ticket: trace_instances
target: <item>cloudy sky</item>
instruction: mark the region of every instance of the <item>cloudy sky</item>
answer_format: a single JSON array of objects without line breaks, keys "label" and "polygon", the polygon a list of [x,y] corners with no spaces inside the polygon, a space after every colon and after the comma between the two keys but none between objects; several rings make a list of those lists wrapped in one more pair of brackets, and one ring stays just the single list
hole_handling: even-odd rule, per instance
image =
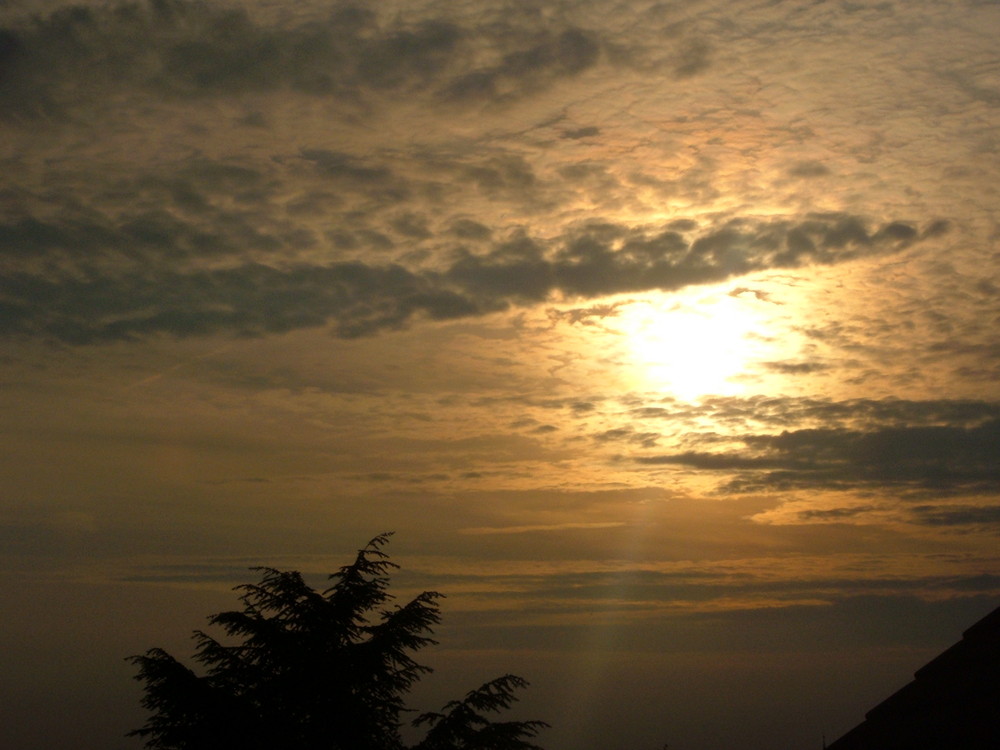
[{"label": "cloudy sky", "polygon": [[190,631],[235,602],[231,591],[256,563],[301,569],[319,582],[376,533],[392,530],[400,596],[429,587],[446,593],[439,646],[423,656],[436,671],[413,699],[426,711],[507,670],[531,680],[522,712],[554,724],[540,739],[548,750],[815,748],[845,731],[1000,600],[1000,192],[1000,5],[990,0],[551,0],[388,0],[376,4],[291,0],[87,2],[0,0],[0,407],[2,411],[0,744],[25,750],[138,748],[120,735],[144,722],[127,656],[158,644],[187,657]]}]

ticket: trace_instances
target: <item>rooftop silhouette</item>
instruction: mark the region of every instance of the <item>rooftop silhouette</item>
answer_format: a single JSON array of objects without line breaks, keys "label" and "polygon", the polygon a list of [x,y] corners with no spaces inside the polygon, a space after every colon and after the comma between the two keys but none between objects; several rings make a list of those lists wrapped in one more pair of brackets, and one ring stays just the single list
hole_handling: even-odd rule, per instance
[{"label": "rooftop silhouette", "polygon": [[828,750],[994,750],[1000,746],[1000,606],[962,633],[962,639],[916,672],[914,680],[866,713],[865,721],[828,746]]}]

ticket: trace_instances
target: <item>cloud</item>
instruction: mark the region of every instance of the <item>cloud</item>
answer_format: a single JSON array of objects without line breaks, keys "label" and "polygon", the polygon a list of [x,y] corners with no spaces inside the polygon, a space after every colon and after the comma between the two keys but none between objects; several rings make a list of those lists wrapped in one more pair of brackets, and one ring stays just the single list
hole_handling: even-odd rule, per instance
[{"label": "cloud", "polygon": [[[167,96],[182,99],[284,90],[309,96],[331,98],[347,109],[359,109],[371,97],[387,92],[421,93],[442,103],[513,100],[579,75],[602,62],[605,43],[600,29],[585,29],[554,15],[479,9],[472,16],[430,17],[413,8],[386,15],[348,2],[336,2],[322,9],[307,8],[283,24],[265,20],[264,13],[196,0],[150,0],[146,2],[63,6],[45,14],[18,17],[9,13],[6,27],[0,29],[0,56],[5,66],[0,85],[0,110],[4,119],[25,122],[37,117],[66,118],[79,108],[94,108],[116,92],[130,91],[150,97]],[[678,77],[694,74],[707,67],[707,47],[698,41],[679,40],[674,63]],[[647,54],[632,48],[631,56],[642,60]]]},{"label": "cloud", "polygon": [[1000,442],[1000,419],[991,419],[974,426],[898,426],[864,430],[820,428],[787,431],[777,435],[743,435],[736,438],[745,445],[745,451],[716,453],[691,451],[665,455],[636,457],[636,462],[645,466],[678,465],[701,470],[736,474],[723,485],[728,492],[786,491],[806,489],[843,490],[864,487],[893,487],[925,493],[1000,493],[1000,468],[996,460],[996,447]]},{"label": "cloud", "polygon": [[838,521],[851,518],[869,513],[878,509],[874,506],[868,505],[862,506],[844,507],[804,510],[799,512],[798,516],[804,520],[816,519],[821,520],[831,520]]},{"label": "cloud", "polygon": [[319,172],[323,175],[334,179],[343,180],[355,186],[360,185],[383,185],[392,181],[394,177],[390,169],[380,165],[374,167],[366,165],[364,161],[349,154],[325,149],[304,149],[301,153],[302,158],[316,165]]},{"label": "cloud", "polygon": [[[502,573],[483,569],[437,574],[458,592],[465,607],[494,609],[504,606],[542,617],[550,624],[573,622],[581,615],[613,611],[623,618],[661,617],[676,613],[717,612],[764,609],[783,606],[848,604],[862,597],[913,597],[929,602],[955,596],[992,595],[999,589],[1000,577],[978,573],[967,561],[932,561],[906,555],[888,564],[881,556],[846,555],[818,560],[803,556],[797,559],[798,567],[790,573],[787,558],[767,558],[684,561],[647,561],[611,560],[603,564],[576,562],[571,565],[535,565],[534,571],[517,571],[511,563]],[[464,529],[463,534],[479,536],[604,527],[601,523],[558,526],[492,527]]]},{"label": "cloud", "polygon": [[917,523],[933,526],[965,526],[1000,527],[1000,506],[993,505],[987,506],[965,505],[916,505],[909,510]]},{"label": "cloud", "polygon": [[459,218],[454,221],[450,228],[451,233],[462,239],[469,240],[486,240],[490,238],[492,233],[490,228],[474,220],[467,218]]},{"label": "cloud", "polygon": [[758,395],[749,397],[713,397],[696,406],[671,403],[666,407],[644,404],[633,406],[631,416],[651,419],[672,418],[682,415],[705,420],[737,430],[745,430],[747,423],[757,424],[762,428],[782,429],[791,426],[807,424],[851,432],[873,431],[893,427],[926,427],[945,424],[958,428],[975,427],[992,420],[1000,419],[1000,402],[971,399],[910,400],[901,398],[836,400],[819,398]]},{"label": "cloud", "polygon": [[613,318],[618,316],[621,303],[608,303],[589,306],[585,308],[558,309],[552,308],[547,311],[548,318],[554,322],[565,321],[573,325],[580,324],[586,326],[597,325],[606,318]]},{"label": "cloud", "polygon": [[555,289],[572,297],[585,298],[628,292],[677,289],[689,285],[714,282],[760,270],[842,262],[875,252],[892,252],[908,244],[916,235],[914,227],[895,221],[869,234],[861,218],[850,216],[818,216],[797,224],[789,222],[758,223],[734,221],[689,240],[674,230],[635,229],[600,224],[569,232],[550,255],[542,243],[524,235],[495,246],[487,255],[462,254],[442,276],[478,295],[540,302]]},{"label": "cloud", "polygon": [[577,128],[564,131],[560,137],[573,140],[594,137],[600,134],[600,128],[593,126],[585,126],[583,127]]},{"label": "cloud", "polygon": [[71,278],[47,279],[19,274],[10,275],[0,282],[4,300],[0,313],[0,332],[22,334],[29,331],[69,343],[83,344],[104,340],[129,339],[160,333],[181,337],[222,333],[249,336],[320,326],[334,319],[338,335],[349,338],[368,334],[380,329],[399,327],[418,310],[435,319],[461,317],[480,312],[474,302],[448,290],[431,288],[423,279],[398,266],[373,267],[351,262],[321,267],[299,266],[281,270],[254,263],[226,269],[185,273],[165,271],[108,278],[76,279]]},{"label": "cloud", "polygon": [[798,162],[788,169],[788,174],[793,177],[804,178],[811,178],[820,177],[828,175],[830,171],[828,167],[820,162],[808,161]]},{"label": "cloud", "polygon": [[[10,241],[7,252],[19,255],[81,256],[80,261],[34,272],[19,267],[0,273],[0,334],[41,337],[77,344],[164,334],[180,337],[215,334],[253,336],[331,324],[338,336],[355,337],[401,327],[418,314],[437,320],[477,316],[514,306],[541,303],[557,292],[568,298],[585,299],[627,292],[678,289],[689,285],[714,282],[760,270],[842,262],[869,254],[899,251],[916,237],[916,229],[894,221],[869,233],[860,219],[850,216],[813,217],[801,222],[736,222],[687,238],[675,231],[602,224],[579,229],[548,242],[519,233],[478,255],[462,247],[439,269],[412,269],[400,264],[376,265],[360,261],[321,264],[283,261],[282,252],[312,241],[304,230],[288,237],[256,230],[237,214],[210,233],[172,213],[148,213],[93,222],[22,220],[0,228]],[[388,176],[335,154],[315,156],[328,170],[363,182],[388,180]],[[229,253],[238,261],[218,268],[183,270],[178,259]],[[397,232],[411,236],[429,233],[427,222],[417,214],[401,213],[393,222]],[[262,261],[238,262],[239,255],[258,250]],[[797,234],[812,236],[808,249],[791,240]]]},{"label": "cloud", "polygon": [[459,533],[469,535],[521,534],[525,533],[588,529],[604,529],[621,527],[627,525],[623,522],[568,522],[558,524],[491,527],[474,527],[460,529]]},{"label": "cloud", "polygon": [[[0,334],[80,344],[155,336],[253,336],[327,326],[338,336],[357,337],[405,326],[422,317],[439,320],[475,317],[558,299],[580,307],[560,314],[572,323],[597,324],[606,305],[588,303],[613,294],[676,290],[768,270],[834,264],[900,250],[943,231],[944,224],[868,218],[856,214],[796,212],[775,220],[715,213],[701,199],[727,171],[711,159],[645,176],[651,162],[609,161],[604,153],[630,149],[617,132],[626,121],[555,105],[545,111],[518,111],[517,124],[480,125],[481,101],[513,102],[593,72],[605,92],[662,69],[668,86],[689,87],[681,78],[708,69],[713,47],[665,8],[648,10],[640,34],[622,34],[631,24],[599,8],[469,7],[441,16],[416,6],[386,15],[343,3],[305,7],[280,21],[255,5],[242,9],[184,0],[153,0],[131,4],[73,5],[31,16],[8,13],[0,39],[5,71],[0,82],[0,111],[21,123],[79,123],[93,141],[78,150],[55,137],[51,150],[12,159],[5,197],[12,199],[0,217]],[[276,152],[269,123],[299,114],[302,107],[323,123]],[[151,134],[135,164],[123,155],[127,129],[161,134],[175,149],[160,157]],[[699,216],[650,221],[667,195],[701,207]],[[212,128],[217,106],[229,126],[254,114],[252,134],[242,125],[214,139],[194,127]],[[423,112],[411,136],[389,126],[398,108]],[[476,117],[474,125],[459,124],[442,145],[423,135],[462,117]],[[770,363],[777,372],[806,373],[822,366],[812,361]],[[784,171],[814,177],[820,162],[790,159]],[[151,126],[160,107],[177,108],[161,131]],[[130,107],[112,128],[98,112]],[[614,67],[624,78],[599,78]]]},{"label": "cloud", "polygon": [[[577,28],[567,28],[557,33],[544,29],[537,32],[532,44],[504,53],[497,63],[477,69],[453,79],[442,88],[441,95],[448,101],[485,100],[496,103],[549,85],[558,78],[578,75],[598,62],[600,55],[600,45],[594,35]],[[508,33],[516,31],[508,26]]]},{"label": "cloud", "polygon": [[761,365],[771,371],[783,374],[800,375],[804,375],[827,370],[831,367],[829,364],[818,362],[765,362]]},{"label": "cloud", "polygon": [[[887,496],[877,503],[863,502],[853,505],[827,506],[831,498],[815,501],[790,499],[773,508],[753,515],[752,519],[759,523],[773,525],[828,524],[881,525],[917,528],[922,527],[934,529],[938,532],[952,535],[974,533],[994,536],[1000,528],[1000,506],[996,506],[995,493],[965,494],[957,501],[949,501],[943,492],[911,493],[895,497]],[[933,498],[934,502],[912,503],[913,498],[927,499]],[[861,497],[871,500],[874,493],[862,491]]]},{"label": "cloud", "polygon": [[597,434],[593,437],[598,443],[619,442],[636,443],[648,448],[655,446],[661,435],[655,432],[638,432],[629,426],[607,430]]}]

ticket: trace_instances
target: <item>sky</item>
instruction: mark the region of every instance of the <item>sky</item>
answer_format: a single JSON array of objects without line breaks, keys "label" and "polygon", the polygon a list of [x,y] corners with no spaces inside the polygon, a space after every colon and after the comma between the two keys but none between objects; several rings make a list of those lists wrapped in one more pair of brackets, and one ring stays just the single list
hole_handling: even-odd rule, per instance
[{"label": "sky", "polygon": [[0,745],[21,749],[137,750],[123,734],[145,722],[128,656],[158,645],[185,659],[208,615],[237,605],[231,587],[253,579],[253,564],[300,570],[319,585],[373,536],[389,530],[400,600],[427,588],[445,593],[438,645],[420,655],[434,670],[411,698],[424,711],[508,671],[532,682],[515,714],[553,724],[538,739],[547,750],[809,750],[837,737],[1000,602],[1000,49],[1000,4],[987,0],[786,1],[772,0],[333,1],[297,0],[83,2],[0,0],[0,599]]}]

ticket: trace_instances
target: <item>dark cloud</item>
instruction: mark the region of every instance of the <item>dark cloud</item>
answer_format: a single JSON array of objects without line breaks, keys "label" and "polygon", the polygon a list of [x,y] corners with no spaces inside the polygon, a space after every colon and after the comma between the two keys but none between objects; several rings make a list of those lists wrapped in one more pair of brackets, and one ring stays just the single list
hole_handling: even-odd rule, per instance
[{"label": "dark cloud", "polygon": [[[541,16],[482,11],[475,20],[455,21],[403,13],[382,19],[376,11],[347,3],[334,3],[326,14],[290,25],[269,25],[245,10],[192,0],[151,0],[103,5],[73,5],[9,22],[0,32],[0,111],[7,120],[25,120],[39,116],[67,116],[75,107],[96,105],[95,97],[126,88],[159,96],[196,97],[285,89],[309,95],[336,97],[343,106],[361,105],[368,91],[421,91],[450,101],[514,99],[581,73],[600,63],[603,44],[600,33]],[[705,66],[703,48],[685,42],[676,53],[677,75],[689,75]]]},{"label": "dark cloud", "polygon": [[490,238],[492,234],[490,228],[482,224],[471,219],[464,218],[455,220],[450,229],[451,233],[460,238],[471,240],[486,240]]},{"label": "dark cloud", "polygon": [[[761,270],[849,260],[866,253],[895,251],[916,237],[916,229],[895,222],[869,233],[860,219],[840,216],[809,219],[799,224],[735,222],[687,240],[675,231],[642,230],[604,223],[583,227],[552,243],[519,234],[478,255],[461,248],[443,269],[417,271],[397,264],[375,265],[358,261],[326,264],[282,262],[282,255],[313,239],[306,230],[289,236],[261,233],[236,216],[225,233],[208,233],[168,213],[150,213],[93,225],[25,220],[0,229],[8,255],[79,254],[83,259],[56,272],[42,263],[38,272],[26,270],[27,264],[0,274],[0,333],[38,335],[76,344],[163,333],[179,336],[210,334],[258,335],[332,323],[339,336],[358,336],[404,325],[419,312],[437,320],[474,316],[516,305],[543,302],[552,292],[583,299],[619,293],[677,289]],[[271,262],[244,262],[213,270],[181,271],[176,259],[253,250]],[[325,151],[314,159],[333,174],[377,182],[389,179],[386,174]],[[429,234],[424,217],[404,212],[391,222],[395,230],[409,239]],[[805,232],[816,238],[809,252],[788,246],[792,232]],[[353,235],[370,244],[389,239],[362,229]],[[118,268],[94,265],[108,255],[118,259]],[[341,239],[350,245],[351,235],[344,232]]]},{"label": "dark cloud", "polygon": [[584,308],[558,309],[549,309],[548,314],[549,319],[553,321],[564,321],[572,324],[593,325],[607,318],[613,318],[617,316],[622,305],[618,303],[611,303],[588,306]]},{"label": "dark cloud", "polygon": [[895,508],[891,503],[880,506],[868,505],[800,510],[795,513],[795,517],[798,521],[806,523],[819,522],[850,522],[864,518],[873,513],[891,511],[890,518],[901,519],[916,525],[952,529],[960,534],[972,531],[996,534],[1000,529],[1000,505],[942,504],[910,504]]},{"label": "dark cloud", "polygon": [[673,61],[673,72],[678,77],[684,78],[693,76],[706,70],[710,64],[711,47],[706,40],[699,38],[689,38],[684,40],[678,49]]},{"label": "dark cloud", "polygon": [[[0,260],[28,263],[47,257],[50,261],[62,259],[71,263],[97,263],[112,256],[134,262],[150,262],[191,258],[209,258],[231,254],[240,255],[256,250],[267,253],[283,248],[285,240],[254,228],[247,219],[234,212],[215,212],[212,224],[184,220],[172,212],[160,209],[140,211],[113,217],[90,212],[86,215],[70,216],[54,219],[21,218],[0,224]],[[296,233],[297,244],[308,244],[313,241],[307,229],[299,228]]]},{"label": "dark cloud", "polygon": [[386,251],[393,248],[395,244],[389,237],[375,230],[363,229],[357,230],[357,237],[369,248],[379,251]]},{"label": "dark cloud", "polygon": [[824,371],[829,369],[829,365],[823,363],[813,362],[764,362],[763,365],[766,369],[783,374],[801,375]]},{"label": "dark cloud", "polygon": [[953,426],[941,425],[885,427],[865,431],[822,428],[787,431],[777,435],[744,435],[739,438],[746,446],[743,452],[713,453],[691,451],[665,455],[639,457],[635,460],[642,465],[678,465],[703,470],[737,474],[724,486],[727,490],[737,492],[815,488],[840,489],[874,486],[946,493],[1000,493],[1000,420],[993,418],[974,426]]},{"label": "dark cloud", "polygon": [[347,196],[353,196],[369,201],[369,211],[376,207],[393,209],[414,196],[415,187],[412,181],[373,158],[363,158],[327,149],[303,149],[300,153],[300,158],[313,167],[314,175],[326,181],[331,189],[343,191]]},{"label": "dark cloud", "polygon": [[716,471],[722,471],[752,469],[769,469],[781,467],[788,467],[792,462],[776,457],[765,457],[734,454],[722,454],[691,452],[684,452],[675,454],[652,456],[642,456],[635,459],[637,463],[645,465],[681,465],[697,469]]},{"label": "dark cloud", "polygon": [[736,287],[729,292],[729,296],[736,297],[740,297],[744,295],[749,295],[760,301],[769,302],[771,301],[771,295],[763,290],[753,289],[746,287]]},{"label": "dark cloud", "polygon": [[600,134],[600,128],[593,126],[589,126],[565,131],[561,134],[561,138],[570,139],[582,139],[596,136]]},{"label": "dark cloud", "polygon": [[917,505],[909,509],[917,523],[935,526],[975,526],[1000,527],[1000,505],[988,506],[923,505]]},{"label": "dark cloud", "polygon": [[778,429],[807,423],[848,430],[874,430],[892,427],[949,425],[959,427],[975,427],[987,421],[1000,419],[1000,403],[991,401],[954,399],[921,401],[892,398],[888,399],[856,399],[837,401],[828,399],[773,396],[753,396],[748,398],[730,397],[715,397],[707,399],[696,407],[669,402],[666,407],[645,404],[635,406],[630,414],[636,417],[655,419],[677,417],[683,410],[693,416],[735,429],[752,422]]},{"label": "dark cloud", "polygon": [[829,168],[820,162],[810,161],[803,161],[795,164],[788,170],[788,174],[793,177],[806,178],[820,177],[830,174]]},{"label": "dark cloud", "polygon": [[600,45],[594,35],[577,28],[569,28],[557,33],[544,29],[538,30],[529,46],[507,52],[497,64],[472,71],[455,79],[442,89],[442,95],[448,100],[485,99],[493,102],[502,101],[526,90],[539,89],[562,77],[574,76],[596,65],[600,55]]},{"label": "dark cloud", "polygon": [[804,520],[811,520],[815,519],[824,520],[839,520],[851,518],[869,513],[876,510],[875,506],[866,505],[864,506],[845,507],[825,509],[811,509],[802,511],[797,515]]},{"label": "dark cloud", "polygon": [[180,337],[218,333],[260,335],[322,325],[334,319],[337,333],[345,338],[365,335],[384,328],[398,327],[419,310],[435,319],[469,316],[481,312],[473,301],[448,290],[432,288],[427,281],[399,266],[373,267],[357,263],[345,263],[326,266],[299,266],[281,270],[255,263],[222,270],[187,273],[161,272],[147,276],[132,274],[111,278],[44,278],[19,274],[6,275],[0,284],[3,302],[0,311],[0,331],[6,334],[39,334],[69,343],[91,343],[96,341],[134,338],[161,332]]},{"label": "dark cloud", "polygon": [[382,166],[370,166],[363,161],[349,154],[323,149],[304,149],[301,153],[302,158],[314,164],[320,173],[331,178],[344,180],[354,185],[375,184],[381,185],[394,181],[394,175],[389,168]]},{"label": "dark cloud", "polygon": [[[888,224],[869,234],[860,218],[847,216],[825,216],[794,224],[783,222],[756,224],[735,222],[690,240],[673,231],[650,233],[615,227],[624,239],[609,239],[607,224],[574,232],[550,255],[542,244],[524,235],[496,246],[487,255],[462,254],[442,277],[479,297],[499,298],[538,302],[555,290],[581,298],[628,292],[677,289],[689,285],[722,281],[730,277],[771,268],[791,268],[812,263],[835,263],[875,252],[892,252],[914,239],[917,230],[900,223]],[[793,241],[798,234],[812,237],[807,248]]]},{"label": "dark cloud", "polygon": [[599,433],[594,436],[595,440],[602,443],[611,442],[619,442],[636,443],[648,448],[655,446],[659,438],[661,437],[659,433],[651,432],[640,432],[635,430],[631,427],[623,427],[607,430]]},{"label": "dark cloud", "polygon": [[504,192],[522,193],[536,184],[536,177],[530,164],[522,157],[515,155],[505,155],[487,158],[474,164],[458,165],[459,179],[472,184],[488,196],[496,196]]},{"label": "dark cloud", "polygon": [[939,219],[930,223],[924,230],[921,237],[927,238],[939,236],[947,233],[951,227],[951,223],[947,220]]},{"label": "dark cloud", "polygon": [[425,239],[433,236],[428,228],[428,222],[426,217],[412,213],[405,213],[390,220],[390,226],[398,233],[406,237],[416,239]]}]

